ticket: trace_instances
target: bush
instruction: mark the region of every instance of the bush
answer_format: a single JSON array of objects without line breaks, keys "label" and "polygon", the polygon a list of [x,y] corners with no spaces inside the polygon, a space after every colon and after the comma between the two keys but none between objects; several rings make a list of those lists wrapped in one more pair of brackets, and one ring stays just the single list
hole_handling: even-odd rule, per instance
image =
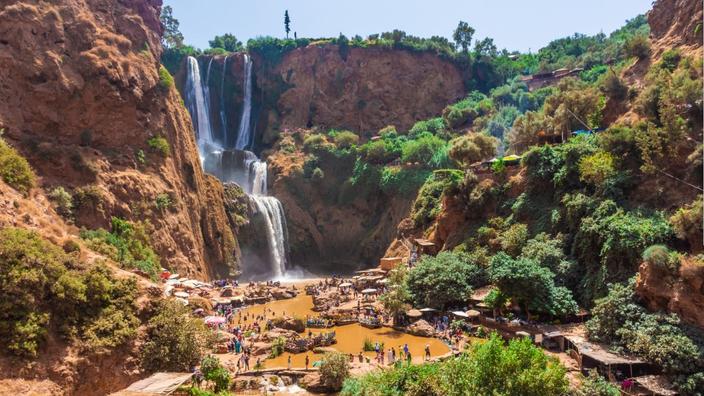
[{"label": "bush", "polygon": [[513,257],[518,256],[526,243],[528,239],[528,230],[527,225],[519,223],[512,225],[506,230],[500,233],[498,239],[502,249],[504,251]]},{"label": "bush", "polygon": [[168,142],[164,137],[160,136],[155,136],[148,139],[147,143],[151,150],[157,153],[165,158],[170,156],[170,146]]},{"label": "bush", "polygon": [[352,132],[348,131],[342,131],[335,134],[334,141],[338,149],[348,149],[357,145],[359,141],[359,136]]},{"label": "bush", "polygon": [[498,142],[496,138],[489,136],[475,133],[462,136],[451,141],[451,147],[449,151],[449,157],[457,163],[466,168],[473,163],[493,157],[496,153]]},{"label": "bush", "polygon": [[434,176],[425,182],[419,191],[415,201],[412,207],[410,216],[417,228],[429,225],[435,219],[442,209],[441,198],[448,185],[447,181],[442,179],[437,179]]},{"label": "bush", "polygon": [[325,136],[321,134],[312,134],[305,137],[303,145],[306,151],[313,152],[319,150],[323,148],[328,144],[327,140]]},{"label": "bush", "polygon": [[703,207],[703,198],[700,194],[693,202],[679,209],[670,217],[669,221],[674,231],[678,238],[689,241],[691,247],[694,248],[701,245],[703,232],[702,227],[702,219],[704,218]]},{"label": "bush", "polygon": [[82,239],[86,240],[88,247],[98,252],[106,255],[128,269],[138,269],[155,278],[161,267],[159,257],[152,249],[146,223],[133,223],[113,216],[112,221],[112,231],[108,232],[102,229],[92,231],[81,230],[80,235]]},{"label": "bush", "polygon": [[402,149],[401,160],[406,163],[419,163],[420,165],[429,166],[436,153],[445,147],[446,143],[441,139],[432,135],[424,135],[415,140],[411,140],[404,144]]},{"label": "bush", "polygon": [[70,217],[72,213],[73,203],[73,196],[61,186],[55,188],[50,192],[49,197],[52,201],[54,201],[57,207],[57,212],[61,215],[66,217]]},{"label": "bush", "polygon": [[322,381],[332,389],[336,390],[340,390],[344,381],[349,375],[349,359],[344,353],[333,352],[325,355],[322,360],[322,363],[319,370]]},{"label": "bush", "polygon": [[78,252],[82,251],[80,246],[77,242],[72,239],[67,239],[64,243],[62,247],[64,251],[65,252],[70,254],[71,253]]},{"label": "bush", "polygon": [[[23,157],[1,137],[0,139],[0,177],[3,181],[16,190],[22,193],[26,193],[35,186],[35,182],[36,178],[27,160]],[[1,135],[2,130],[0,130]]]},{"label": "bush", "polygon": [[174,85],[174,81],[173,78],[167,69],[162,65],[160,65],[158,73],[159,75],[159,86],[165,91],[169,89]]},{"label": "bush", "polygon": [[483,269],[468,254],[445,251],[440,253],[436,256],[423,256],[419,264],[410,270],[407,277],[407,286],[415,306],[431,307],[442,309],[453,303],[463,303],[471,294],[474,287],[480,287],[486,285],[486,275]]},{"label": "bush", "polygon": [[579,163],[580,180],[596,186],[600,186],[609,178],[615,174],[614,159],[610,153],[601,151],[585,157],[582,157]]},{"label": "bush", "polygon": [[609,72],[604,74],[600,81],[600,87],[602,91],[609,97],[618,100],[624,99],[628,92],[628,87],[623,83],[619,77],[613,70]]},{"label": "bush", "polygon": [[284,337],[278,337],[273,341],[272,345],[272,349],[271,352],[269,356],[271,358],[275,358],[280,355],[284,353],[285,350],[286,340]]},{"label": "bush", "polygon": [[218,358],[210,355],[208,355],[201,360],[200,369],[205,380],[213,382],[214,386],[212,390],[216,393],[226,391],[228,390],[231,382],[231,378],[227,369],[223,367]]},{"label": "bush", "polygon": [[674,274],[678,274],[680,263],[680,256],[675,252],[671,252],[665,245],[652,245],[643,252],[643,261],[654,266],[659,269]]},{"label": "bush", "polygon": [[202,320],[190,316],[190,310],[174,300],[163,300],[155,304],[153,315],[147,323],[147,336],[141,352],[141,363],[145,369],[152,372],[159,371],[190,371],[200,362],[202,357],[213,341],[213,333]]},{"label": "bush", "polygon": [[642,34],[638,34],[633,36],[626,41],[624,49],[625,49],[627,55],[631,57],[636,57],[639,59],[643,59],[649,56],[651,51],[650,42],[647,35]]},{"label": "bush", "polygon": [[155,201],[155,205],[157,209],[157,210],[162,211],[169,209],[174,205],[173,201],[170,195],[166,193],[161,193],[156,196]]},{"label": "bush", "polygon": [[590,370],[588,376],[582,378],[581,385],[574,393],[574,396],[620,396],[621,394],[620,390],[606,380],[595,370]]},{"label": "bush", "polygon": [[72,269],[80,267],[73,257],[69,256],[59,247],[43,239],[36,233],[14,228],[0,229],[0,282],[3,286],[0,290],[0,345],[4,352],[25,357],[35,357],[45,340],[48,331],[57,331],[61,337],[75,337],[84,348],[92,350],[116,347],[135,337],[138,321],[134,304],[137,290],[134,279],[114,279],[110,271],[103,266],[96,266],[82,272]]}]

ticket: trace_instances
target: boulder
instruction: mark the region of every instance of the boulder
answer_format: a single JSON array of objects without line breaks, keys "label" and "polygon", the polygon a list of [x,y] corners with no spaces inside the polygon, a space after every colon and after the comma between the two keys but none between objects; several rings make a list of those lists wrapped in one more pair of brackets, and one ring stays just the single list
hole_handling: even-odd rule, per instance
[{"label": "boulder", "polygon": [[302,333],[305,332],[306,324],[302,319],[291,318],[289,317],[285,317],[283,318],[275,318],[272,322],[273,326],[277,328],[294,331],[298,333]]},{"label": "boulder", "polygon": [[270,342],[259,341],[259,342],[250,343],[249,345],[250,349],[252,355],[256,356],[263,355],[267,355],[271,352],[272,348],[272,343]]},{"label": "boulder", "polygon": [[432,325],[431,325],[426,321],[421,319],[413,323],[407,327],[406,332],[413,335],[424,337],[431,337],[435,334],[435,330]]},{"label": "boulder", "polygon": [[319,393],[328,394],[338,392],[341,388],[336,388],[331,386],[325,382],[319,372],[315,371],[317,372],[312,372],[303,377],[299,382],[299,385],[308,391],[314,393]]}]

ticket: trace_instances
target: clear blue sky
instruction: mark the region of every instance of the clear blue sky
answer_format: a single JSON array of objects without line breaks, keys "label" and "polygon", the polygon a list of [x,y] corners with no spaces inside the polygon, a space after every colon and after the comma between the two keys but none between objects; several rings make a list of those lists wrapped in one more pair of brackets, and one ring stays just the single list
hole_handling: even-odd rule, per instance
[{"label": "clear blue sky", "polygon": [[301,37],[337,37],[341,32],[349,37],[358,34],[364,37],[370,34],[399,29],[416,36],[427,37],[438,35],[450,38],[459,20],[465,20],[477,30],[474,38],[493,37],[497,47],[523,51],[540,49],[553,39],[576,33],[595,34],[601,31],[607,34],[623,25],[626,20],[651,9],[651,0],[591,0],[587,1],[559,0],[313,0],[164,0],[165,5],[171,5],[188,44],[207,49],[209,39],[219,34],[232,33],[244,42],[253,37],[268,35],[278,37],[284,37],[283,20],[284,11],[288,8],[292,21],[291,28]]}]

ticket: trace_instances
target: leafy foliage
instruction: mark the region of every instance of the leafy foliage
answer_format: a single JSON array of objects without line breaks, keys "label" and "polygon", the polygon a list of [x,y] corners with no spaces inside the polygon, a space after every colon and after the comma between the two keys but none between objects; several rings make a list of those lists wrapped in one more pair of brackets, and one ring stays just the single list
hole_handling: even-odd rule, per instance
[{"label": "leafy foliage", "polygon": [[151,150],[159,154],[166,159],[170,154],[170,146],[168,142],[164,137],[160,136],[155,136],[148,139],[147,143]]},{"label": "leafy foliage", "polygon": [[375,371],[361,377],[346,380],[341,395],[409,395],[450,396],[471,395],[486,396],[499,395],[554,396],[560,395],[567,391],[568,384],[564,367],[555,360],[548,357],[528,340],[513,340],[506,346],[500,337],[494,333],[486,343],[475,343],[467,353],[440,363],[428,363],[421,365],[398,365],[392,369]]},{"label": "leafy foliage", "polygon": [[[16,190],[22,193],[27,193],[36,183],[36,178],[27,160],[23,157],[1,137],[0,140],[0,178],[6,183]],[[2,130],[0,130],[1,135]]]},{"label": "leafy foliage", "polygon": [[437,256],[423,256],[419,264],[410,270],[407,279],[407,286],[414,304],[418,306],[441,308],[445,308],[451,304],[465,301],[471,294],[474,287],[479,287],[486,284],[486,275],[483,269],[474,262],[470,261],[470,256],[463,253],[447,252],[440,252]]},{"label": "leafy foliage", "polygon": [[221,36],[217,35],[213,38],[214,39],[209,41],[209,46],[214,49],[219,48],[223,49],[229,52],[238,52],[243,50],[244,48],[241,41],[239,41],[233,34],[227,33]]},{"label": "leafy foliage", "polygon": [[189,371],[198,364],[213,340],[213,334],[201,319],[190,317],[190,310],[175,300],[163,300],[155,304],[153,316],[147,322],[147,336],[141,352],[141,361],[144,368],[149,371]]},{"label": "leafy foliage", "polygon": [[213,391],[216,392],[228,391],[231,381],[231,377],[227,369],[223,366],[218,358],[210,355],[208,355],[201,360],[200,369],[205,380],[210,381],[214,384]]},{"label": "leafy foliage", "polygon": [[135,336],[138,323],[134,301],[136,294],[136,284],[133,279],[115,280],[107,268],[98,265],[87,270],[79,270],[80,265],[61,248],[43,239],[37,233],[15,228],[0,229],[0,260],[3,264],[0,268],[0,336],[0,345],[5,352],[25,357],[35,357],[44,344],[48,331],[56,328],[63,337],[77,336],[84,348],[93,350],[118,347]]},{"label": "leafy foliage", "polygon": [[341,389],[343,383],[349,375],[349,359],[345,354],[337,352],[324,354],[320,368],[320,374],[322,381],[333,389]]}]

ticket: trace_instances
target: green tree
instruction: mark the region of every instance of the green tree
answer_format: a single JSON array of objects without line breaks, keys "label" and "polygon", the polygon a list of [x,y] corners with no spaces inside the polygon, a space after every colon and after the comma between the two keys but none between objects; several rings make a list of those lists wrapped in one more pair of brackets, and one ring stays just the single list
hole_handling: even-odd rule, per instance
[{"label": "green tree", "polygon": [[530,315],[530,311],[562,316],[576,313],[578,308],[570,291],[563,287],[556,286],[554,282],[554,275],[549,269],[542,267],[535,261],[523,258],[514,259],[502,252],[492,258],[490,268],[491,280],[502,292],[524,308],[525,312]]},{"label": "green tree", "polygon": [[380,298],[385,310],[390,314],[395,322],[399,315],[410,308],[408,302],[411,301],[411,296],[406,283],[408,272],[408,268],[405,264],[401,263],[389,273],[388,280],[389,278],[388,289]]},{"label": "green tree", "polygon": [[574,391],[574,396],[620,396],[621,394],[618,388],[607,381],[595,370],[590,370],[589,375],[582,378],[581,386]]},{"label": "green tree", "polygon": [[190,310],[174,300],[162,300],[156,304],[154,315],[148,320],[146,340],[142,348],[141,359],[143,367],[149,371],[190,371],[200,362],[202,357],[213,341],[213,332],[205,325],[203,321],[190,315]]},{"label": "green tree", "polygon": [[492,38],[487,37],[482,40],[475,42],[475,47],[474,51],[478,56],[495,57],[499,54]]},{"label": "green tree", "polygon": [[290,27],[291,20],[289,14],[288,10],[286,10],[285,13],[284,20],[286,36],[287,40],[289,38],[289,34],[291,30]]},{"label": "green tree", "polygon": [[467,22],[461,21],[458,24],[458,25],[453,34],[453,38],[457,45],[457,46],[461,47],[463,52],[467,53],[472,40],[472,38],[476,30],[470,26]]},{"label": "green tree", "polygon": [[211,381],[214,385],[213,389],[215,393],[226,391],[228,390],[231,382],[231,378],[227,369],[223,367],[219,359],[215,356],[207,355],[201,361],[200,368],[206,381]]},{"label": "green tree", "polygon": [[439,308],[444,308],[453,303],[463,303],[471,294],[474,287],[480,287],[486,284],[486,276],[484,270],[474,262],[470,262],[470,257],[466,254],[446,251],[440,253],[436,256],[423,256],[419,264],[410,270],[407,279],[407,285],[413,301],[416,306]]},{"label": "green tree", "polygon": [[162,42],[165,48],[179,48],[183,46],[184,36],[179,30],[180,24],[178,20],[173,15],[173,10],[171,6],[164,6],[161,11],[160,20],[164,30],[162,37]]},{"label": "green tree", "polygon": [[221,48],[227,51],[232,52],[237,52],[243,50],[243,46],[242,42],[238,40],[235,36],[229,33],[227,33],[221,36],[215,36],[214,39],[209,41],[209,46],[214,49]]},{"label": "green tree", "polygon": [[466,168],[473,163],[493,157],[496,153],[498,142],[497,138],[478,133],[471,133],[452,140],[450,143],[449,157],[463,167]]}]

